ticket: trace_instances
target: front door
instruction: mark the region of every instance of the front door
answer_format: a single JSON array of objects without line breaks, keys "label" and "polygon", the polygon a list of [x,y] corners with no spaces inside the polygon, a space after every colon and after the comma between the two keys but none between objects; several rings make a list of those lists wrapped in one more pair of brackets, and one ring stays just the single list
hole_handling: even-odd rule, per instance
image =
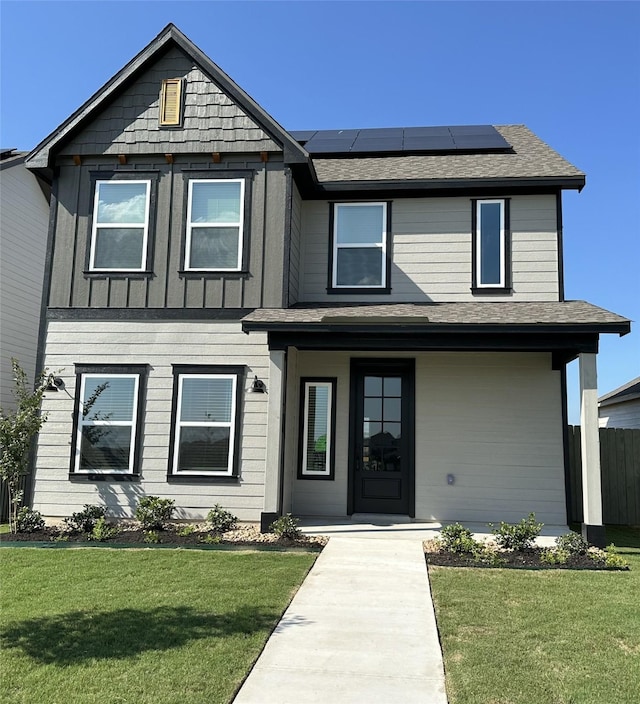
[{"label": "front door", "polygon": [[350,474],[352,493],[351,513],[380,513],[414,515],[414,360],[352,360],[350,463]]}]

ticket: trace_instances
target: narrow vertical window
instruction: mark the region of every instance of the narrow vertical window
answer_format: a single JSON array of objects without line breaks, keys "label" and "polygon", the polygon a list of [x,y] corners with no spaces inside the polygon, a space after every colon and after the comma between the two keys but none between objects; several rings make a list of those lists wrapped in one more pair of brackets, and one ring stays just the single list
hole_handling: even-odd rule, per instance
[{"label": "narrow vertical window", "polygon": [[335,409],[334,403],[336,379],[302,379],[302,399],[301,456],[298,477],[303,478],[334,478],[334,459]]},{"label": "narrow vertical window", "polygon": [[182,79],[166,79],[162,81],[160,100],[160,119],[159,121],[161,126],[179,126],[181,122],[182,88]]},{"label": "narrow vertical window", "polygon": [[474,266],[476,280],[474,285],[478,288],[504,288],[508,286],[507,277],[507,245],[506,204],[505,200],[480,200],[475,203],[475,257]]}]

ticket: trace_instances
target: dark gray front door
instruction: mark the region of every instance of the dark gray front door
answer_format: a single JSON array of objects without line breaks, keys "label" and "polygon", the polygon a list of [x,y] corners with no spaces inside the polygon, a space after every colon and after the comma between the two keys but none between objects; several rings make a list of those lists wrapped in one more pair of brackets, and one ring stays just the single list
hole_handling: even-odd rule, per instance
[{"label": "dark gray front door", "polygon": [[414,514],[413,500],[414,462],[414,360],[352,360],[351,435],[350,449],[351,459],[352,512],[365,513]]}]

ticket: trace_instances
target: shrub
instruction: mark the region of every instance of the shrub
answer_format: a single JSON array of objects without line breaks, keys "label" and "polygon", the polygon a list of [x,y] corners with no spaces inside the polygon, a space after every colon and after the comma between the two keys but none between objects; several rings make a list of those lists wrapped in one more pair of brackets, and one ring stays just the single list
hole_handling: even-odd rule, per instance
[{"label": "shrub", "polygon": [[549,548],[542,551],[540,555],[540,559],[543,564],[556,565],[566,564],[571,554],[567,549],[560,547],[555,548]]},{"label": "shrub", "polygon": [[301,538],[302,534],[298,526],[298,521],[288,513],[285,515],[280,517],[273,522],[270,527],[274,534],[280,539],[286,539],[293,540]]},{"label": "shrub", "polygon": [[215,535],[209,534],[202,536],[199,539],[201,543],[208,544],[212,545],[221,543],[221,538],[219,533],[213,534]]},{"label": "shrub", "polygon": [[179,536],[184,537],[188,536],[194,533],[196,529],[194,525],[188,524],[181,526],[175,531]]},{"label": "shrub", "polygon": [[499,567],[506,564],[506,560],[496,546],[492,544],[483,543],[474,541],[475,545],[471,553],[474,560],[479,563],[488,566],[495,567]]},{"label": "shrub", "polygon": [[64,519],[64,523],[69,531],[74,534],[81,533],[91,533],[99,519],[106,517],[106,507],[97,505],[85,504],[83,510],[72,514],[71,517]]},{"label": "shrub", "polygon": [[491,523],[490,525],[497,544],[504,549],[519,551],[524,551],[533,546],[535,539],[539,534],[544,524],[536,522],[534,513],[532,511],[527,518],[514,525],[501,522],[499,528],[495,529]]},{"label": "shrub", "polygon": [[40,513],[26,506],[19,509],[16,518],[16,531],[18,532],[31,533],[41,531],[45,528],[45,522]]},{"label": "shrub", "polygon": [[207,516],[207,522],[211,530],[216,533],[224,533],[233,530],[237,527],[237,517],[230,512],[225,510],[218,503],[209,512]]},{"label": "shrub", "polygon": [[144,533],[143,542],[151,544],[156,544],[160,542],[159,534],[157,530],[145,530]]},{"label": "shrub", "polygon": [[170,521],[175,509],[175,501],[171,499],[164,499],[154,496],[147,496],[140,499],[135,511],[135,517],[145,531],[164,530],[166,522]]},{"label": "shrub", "polygon": [[605,565],[606,569],[615,570],[629,570],[629,562],[619,554],[615,545],[611,544],[606,548]]},{"label": "shrub", "polygon": [[103,515],[96,522],[90,534],[90,539],[102,542],[114,537],[119,533],[119,529],[115,526],[109,525]]},{"label": "shrub", "polygon": [[470,554],[480,545],[473,539],[471,531],[463,526],[459,522],[443,527],[441,531],[441,537],[442,547],[447,551],[459,554]]},{"label": "shrub", "polygon": [[558,548],[566,551],[572,555],[586,555],[590,544],[578,533],[574,532],[571,532],[557,537],[555,542]]}]

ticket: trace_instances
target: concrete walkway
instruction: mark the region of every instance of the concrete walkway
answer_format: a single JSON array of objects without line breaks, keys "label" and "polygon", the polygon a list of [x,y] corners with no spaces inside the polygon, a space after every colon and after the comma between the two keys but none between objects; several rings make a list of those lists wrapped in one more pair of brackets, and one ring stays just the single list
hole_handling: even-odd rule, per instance
[{"label": "concrete walkway", "polygon": [[[287,610],[234,701],[241,704],[446,704],[443,666],[421,539],[407,531],[364,531],[344,535],[334,533]],[[304,532],[317,532],[309,526]]]}]

